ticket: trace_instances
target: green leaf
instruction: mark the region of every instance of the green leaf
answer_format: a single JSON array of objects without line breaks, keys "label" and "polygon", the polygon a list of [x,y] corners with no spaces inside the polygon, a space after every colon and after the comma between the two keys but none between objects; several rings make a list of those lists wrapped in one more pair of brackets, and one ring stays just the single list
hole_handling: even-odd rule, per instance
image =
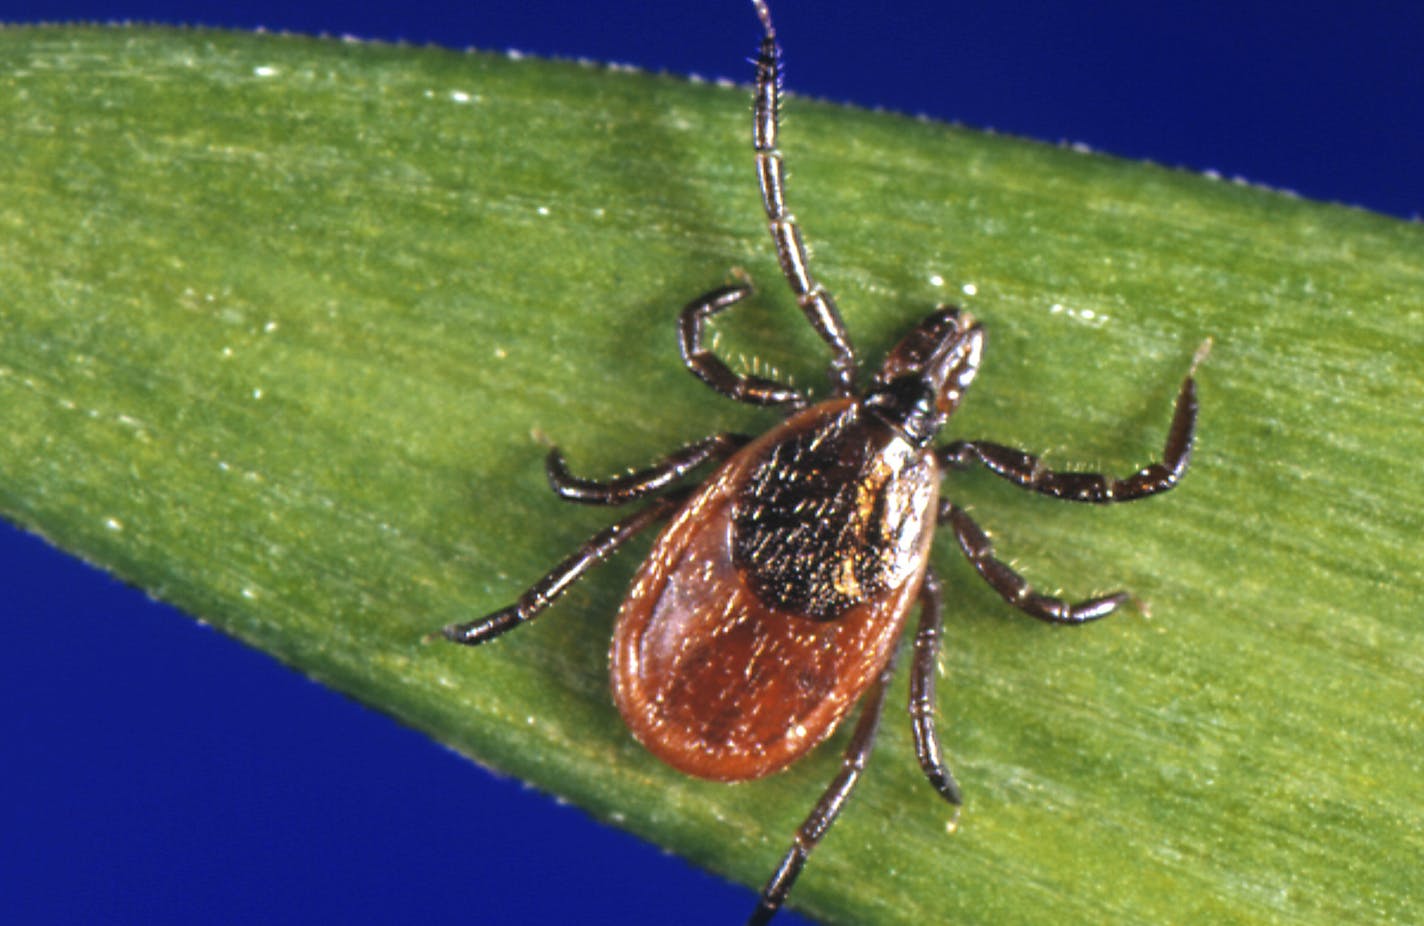
[{"label": "green leaf", "polygon": [[[619,598],[648,537],[578,587],[538,623],[478,651],[422,642],[428,631],[499,608],[611,516],[561,504],[544,488],[540,457],[555,438],[581,474],[614,473],[716,429],[765,429],[775,417],[716,398],[679,366],[673,330],[677,307],[742,268],[762,283],[762,298],[721,321],[722,349],[819,387],[826,356],[779,281],[750,168],[747,90],[582,65],[264,35],[71,28],[0,30],[0,459],[0,513],[187,611],[467,753],[740,881],[760,885],[838,762],[834,744],[770,781],[733,786],[690,780],[659,765],[625,734],[607,696],[606,647]],[[1419,414],[1424,405],[1424,227],[1205,177],[793,98],[785,133],[792,201],[864,356],[873,359],[939,300],[970,307],[990,330],[985,369],[949,431],[1048,452],[1053,463],[1127,472],[1159,451],[1176,386],[1203,338],[1216,346],[1200,373],[1202,416],[1194,470],[1171,496],[1110,510],[1033,498],[983,473],[952,474],[945,490],[995,532],[1001,551],[1042,587],[1079,596],[1123,585],[1152,605],[1084,629],[1049,629],[1007,608],[942,537],[933,560],[952,590],[940,698],[941,728],[967,800],[960,826],[919,776],[902,714],[892,711],[863,787],[809,866],[793,900],[816,917],[847,923],[1411,922],[1424,884],[1420,746],[1424,725]]]}]

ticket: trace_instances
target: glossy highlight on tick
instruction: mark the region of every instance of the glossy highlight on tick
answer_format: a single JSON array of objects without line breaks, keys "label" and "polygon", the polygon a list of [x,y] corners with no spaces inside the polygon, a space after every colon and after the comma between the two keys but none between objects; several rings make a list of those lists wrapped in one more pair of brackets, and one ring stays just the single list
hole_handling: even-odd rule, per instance
[{"label": "glossy highlight on tick", "polygon": [[[783,160],[779,150],[780,52],[766,2],[752,0],[765,32],[756,61],[753,140],[761,197],[780,267],[800,310],[830,350],[830,397],[820,400],[776,380],[735,372],[710,350],[707,321],[751,295],[750,285],[722,286],[692,301],[680,312],[679,337],[683,364],[714,391],[736,401],[779,409],[785,417],[759,437],[721,432],[683,446],[649,468],[601,483],[574,477],[556,448],[547,457],[547,474],[554,491],[569,501],[595,505],[646,504],[597,534],[508,606],[478,620],[443,628],[446,639],[469,645],[483,644],[542,613],[568,588],[640,531],[667,520],[620,608],[610,654],[613,698],[632,734],[658,758],[689,775],[721,781],[753,780],[783,769],[825,740],[858,703],[861,707],[838,772],[794,835],[748,923],[766,923],[782,905],[810,853],[842,810],[871,752],[907,617],[919,605],[911,655],[909,713],[916,759],[933,789],[955,806],[961,792],[943,757],[935,720],[935,679],[945,592],[929,558],[936,527],[946,524],[975,571],[1009,604],[1046,623],[1079,624],[1103,617],[1129,599],[1125,591],[1074,602],[1038,593],[995,553],[986,533],[939,489],[946,472],[978,465],[1024,488],[1061,499],[1102,504],[1135,500],[1172,489],[1188,467],[1198,404],[1191,371],[1181,385],[1161,459],[1120,480],[1095,473],[1053,471],[1024,451],[985,441],[961,440],[937,446],[934,440],[976,376],[985,348],[985,330],[970,314],[948,306],[938,308],[901,339],[863,388],[852,342],[832,295],[811,274],[799,226],[786,205]],[[700,485],[683,485],[695,469],[717,464]]]}]

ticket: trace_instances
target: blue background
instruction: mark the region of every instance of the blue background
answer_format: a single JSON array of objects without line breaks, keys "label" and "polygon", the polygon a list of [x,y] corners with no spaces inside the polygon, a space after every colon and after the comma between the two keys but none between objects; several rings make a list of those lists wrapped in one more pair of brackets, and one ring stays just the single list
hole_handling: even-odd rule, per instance
[{"label": "blue background", "polygon": [[[6,631],[0,669],[0,918],[19,923],[623,922],[736,923],[746,916],[753,896],[506,780],[497,779],[416,734],[323,688],[11,528],[0,525],[0,610]],[[1424,205],[1424,4],[1404,2],[901,3],[883,20],[852,0],[783,0],[777,8],[791,90],[915,113],[1047,140],[1077,140],[1107,152],[1220,173],[1418,220]],[[746,79],[758,36],[753,14],[741,0],[702,3],[526,0],[379,5],[50,0],[33,6],[0,0],[0,20],[132,19],[321,32],[618,61],[653,69]],[[501,864],[485,870],[491,845],[508,847]]]}]

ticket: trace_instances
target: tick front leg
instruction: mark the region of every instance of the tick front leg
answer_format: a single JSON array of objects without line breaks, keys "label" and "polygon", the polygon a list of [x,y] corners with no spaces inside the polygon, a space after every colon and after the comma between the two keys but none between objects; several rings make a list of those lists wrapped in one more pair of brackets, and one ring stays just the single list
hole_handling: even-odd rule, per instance
[{"label": "tick front leg", "polygon": [[1114,479],[1098,473],[1058,472],[1047,469],[1039,458],[1020,450],[989,442],[958,441],[937,450],[937,458],[942,466],[962,469],[977,461],[995,474],[1025,488],[1061,499],[1101,504],[1134,500],[1167,491],[1175,486],[1187,469],[1190,459],[1198,406],[1193,374],[1211,344],[1209,340],[1198,351],[1191,368],[1178,393],[1173,417],[1160,461],[1152,463],[1126,479]]},{"label": "tick front leg", "polygon": [[645,497],[666,487],[709,460],[723,460],[751,440],[745,435],[723,432],[681,447],[651,467],[603,482],[581,479],[571,475],[558,448],[552,448],[546,459],[546,475],[551,486],[562,499],[585,504],[602,505],[619,505]]},{"label": "tick front leg", "polygon": [[1038,593],[1012,568],[995,557],[991,540],[964,510],[941,499],[939,517],[939,523],[950,523],[962,550],[981,577],[1008,602],[1033,617],[1050,623],[1079,624],[1104,617],[1131,597],[1124,591],[1075,603]]},{"label": "tick front leg", "polygon": [[466,645],[480,645],[537,616],[545,610],[593,567],[603,562],[633,536],[678,508],[687,497],[688,492],[679,492],[657,500],[646,508],[617,522],[589,539],[577,552],[562,562],[527,590],[515,604],[471,622],[448,625],[438,632],[450,641]]},{"label": "tick front leg", "polygon": [[857,723],[842,760],[842,767],[795,834],[792,845],[763,889],[760,903],[747,922],[747,926],[764,926],[781,907],[810,854],[840,813],[860,777],[873,746],[881,717],[885,696],[894,667],[893,657],[865,696]]},{"label": "tick front leg", "polygon": [[715,391],[736,401],[762,406],[783,405],[799,408],[807,405],[807,397],[798,391],[766,378],[735,373],[703,343],[707,319],[740,301],[752,293],[749,286],[735,285],[717,289],[707,293],[690,303],[682,310],[679,321],[680,349],[683,362],[690,371]]},{"label": "tick front leg", "polygon": [[769,228],[782,272],[802,311],[818,335],[830,348],[833,354],[829,375],[835,393],[842,396],[853,394],[857,362],[847,329],[832,296],[810,273],[807,254],[798,224],[785,203],[785,171],[778,146],[780,95],[780,51],[766,4],[760,0],[753,1],[764,28],[764,37],[756,63],[756,77],[753,138],[757,172]]},{"label": "tick front leg", "polygon": [[915,754],[927,779],[945,800],[956,806],[962,804],[961,791],[944,761],[936,727],[935,684],[942,633],[941,605],[942,588],[936,575],[930,570],[925,576],[920,595],[921,614],[914,641],[914,655],[910,680],[909,711],[911,718]]}]

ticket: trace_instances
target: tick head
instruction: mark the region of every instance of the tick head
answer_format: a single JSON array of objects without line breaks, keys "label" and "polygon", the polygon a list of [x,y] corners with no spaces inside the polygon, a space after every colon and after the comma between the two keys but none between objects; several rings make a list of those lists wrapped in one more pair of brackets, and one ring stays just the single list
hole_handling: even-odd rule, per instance
[{"label": "tick head", "polygon": [[929,316],[904,337],[889,354],[875,378],[866,399],[866,405],[903,429],[916,444],[928,444],[944,421],[956,408],[979,368],[985,336],[982,328],[970,314],[953,307],[942,307]]}]

